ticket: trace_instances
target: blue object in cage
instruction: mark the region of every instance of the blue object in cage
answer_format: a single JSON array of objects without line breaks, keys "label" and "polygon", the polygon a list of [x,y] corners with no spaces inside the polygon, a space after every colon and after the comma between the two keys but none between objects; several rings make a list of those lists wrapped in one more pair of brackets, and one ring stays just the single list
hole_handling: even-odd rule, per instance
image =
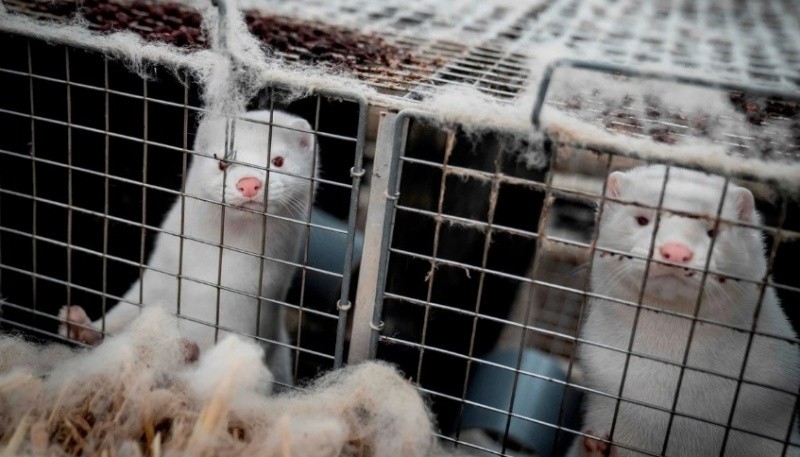
[{"label": "blue object in cage", "polygon": [[[508,440],[525,449],[533,451],[543,457],[553,457],[562,455],[572,438],[572,434],[564,431],[557,433],[563,399],[563,418],[560,425],[575,430],[578,425],[581,391],[565,386],[566,372],[553,357],[536,350],[525,348],[519,362],[520,374],[515,371],[518,363],[519,349],[496,349],[483,358],[500,366],[478,363],[473,370],[466,400],[502,411],[501,412],[470,404],[465,406],[461,426],[462,430],[475,428],[482,429],[498,437],[503,437],[508,423]],[[514,414],[523,417],[511,417],[509,425],[509,410]]]}]

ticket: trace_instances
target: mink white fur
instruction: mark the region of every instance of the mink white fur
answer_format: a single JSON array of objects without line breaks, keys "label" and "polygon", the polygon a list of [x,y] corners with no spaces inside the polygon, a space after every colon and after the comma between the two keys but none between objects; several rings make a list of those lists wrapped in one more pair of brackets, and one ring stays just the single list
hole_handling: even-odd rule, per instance
[{"label": "mink white fur", "polygon": [[[224,328],[246,335],[258,335],[273,342],[266,345],[267,362],[278,382],[290,384],[292,378],[288,336],[284,321],[284,306],[278,303],[257,299],[259,295],[268,300],[284,301],[295,269],[286,262],[297,262],[303,242],[303,228],[314,193],[317,161],[315,143],[309,123],[304,119],[279,111],[253,111],[236,120],[233,148],[236,152],[234,162],[224,162],[226,121],[219,117],[204,119],[199,126],[194,146],[195,153],[186,180],[186,198],[179,197],[167,215],[158,238],[141,280],[132,285],[121,301],[101,318],[92,323],[93,327],[112,334],[119,331],[140,313],[140,304],[161,306],[171,313],[190,318],[180,320],[181,333],[203,351],[228,332]],[[60,333],[94,344],[99,338],[99,333],[73,326],[61,325]],[[89,324],[81,308],[73,306],[62,309],[61,318],[80,324]],[[244,178],[257,178],[261,184],[254,195],[247,195],[240,184]],[[271,131],[266,121],[276,124]],[[215,326],[217,322],[221,328],[217,334]],[[262,252],[268,259],[261,262]],[[220,241],[224,247],[220,253]]]},{"label": "mink white fur", "polygon": [[[762,231],[721,222],[715,233],[714,222],[725,182],[723,178],[683,169],[670,168],[652,258],[672,265],[651,262],[643,297],[643,305],[689,316],[677,316],[642,308],[640,312],[631,351],[669,363],[631,355],[612,441],[621,445],[609,447],[596,441],[577,437],[568,456],[610,455],[620,457],[643,455],[622,446],[661,454],[684,353],[689,343],[688,360],[666,449],[666,456],[719,456],[740,370],[744,361],[750,328],[759,298],[761,285],[723,277],[729,275],[761,282],[768,268]],[[745,382],[741,387],[732,422],[733,428],[765,435],[773,440],[732,429],[725,450],[725,456],[780,456],[789,431],[792,442],[799,443],[793,416],[795,396]],[[615,396],[619,393],[628,342],[634,325],[635,307],[593,297],[580,335],[583,340],[623,350],[615,351],[585,342],[579,346],[579,358],[588,387]],[[657,216],[654,210],[606,200],[599,221],[598,247],[647,258]],[[800,370],[797,345],[758,334],[753,338],[743,379],[788,391],[797,393]],[[592,293],[637,303],[647,260],[597,251],[591,273]],[[610,174],[606,188],[606,196],[656,207],[667,170],[665,166],[648,166]],[[774,289],[766,287],[756,328],[757,332],[796,339]],[[584,432],[607,439],[615,410],[615,399],[589,393],[585,403]],[[720,219],[757,225],[761,224],[750,190],[729,184]],[[713,236],[715,240],[698,317],[743,329],[739,331],[709,323],[697,322],[690,342],[689,333],[703,271],[707,257]],[[665,259],[661,247],[676,242],[687,255],[679,262]],[[687,415],[723,424],[718,426],[684,416]],[[797,448],[790,448],[788,455],[797,455]],[[712,218],[692,217],[675,211]],[[698,369],[734,378],[725,378]]]}]

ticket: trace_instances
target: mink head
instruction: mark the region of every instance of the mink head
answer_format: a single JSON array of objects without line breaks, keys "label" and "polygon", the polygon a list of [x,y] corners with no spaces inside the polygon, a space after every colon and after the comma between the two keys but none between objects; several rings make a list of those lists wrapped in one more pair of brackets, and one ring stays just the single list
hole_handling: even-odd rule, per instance
[{"label": "mink head", "polygon": [[[606,200],[600,213],[598,240],[600,251],[596,253],[592,279],[593,287],[634,300],[645,283],[645,295],[662,303],[681,302],[693,305],[699,291],[702,277],[707,263],[710,274],[706,278],[704,290],[713,293],[716,288],[728,295],[731,281],[727,275],[758,281],[763,279],[766,270],[762,232],[739,224],[759,225],[760,217],[755,209],[753,195],[749,190],[731,183],[726,184],[723,178],[680,168],[651,165],[609,174],[606,184],[606,196],[621,202]],[[649,263],[649,270],[646,282],[643,277]],[[663,200],[658,210],[660,198],[663,187]],[[607,254],[603,249],[615,251]],[[721,200],[722,207],[717,220]]]},{"label": "mink head", "polygon": [[[229,124],[221,117],[204,119],[199,125],[194,149],[199,154],[194,157],[187,183],[187,192],[199,197],[255,211],[263,211],[265,206],[270,213],[283,212],[294,213],[309,205],[314,192],[317,163],[315,138],[309,123],[302,118],[279,111],[251,111]],[[233,156],[226,160],[226,141],[230,141],[233,132],[232,146]]]}]

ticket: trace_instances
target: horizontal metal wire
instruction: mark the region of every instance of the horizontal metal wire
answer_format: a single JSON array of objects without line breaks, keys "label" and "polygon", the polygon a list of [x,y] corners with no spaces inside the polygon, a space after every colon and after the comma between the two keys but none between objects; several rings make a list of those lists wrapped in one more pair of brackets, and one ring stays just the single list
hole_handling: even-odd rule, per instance
[{"label": "horizontal metal wire", "polygon": [[489,449],[471,442],[459,439],[453,438],[443,434],[439,433],[435,433],[434,436],[439,440],[443,442],[448,442],[453,444],[457,446],[462,446],[466,448],[471,449],[493,455],[497,455],[502,456],[506,454],[492,449]]},{"label": "horizontal metal wire", "polygon": [[[142,306],[141,302],[133,301],[88,287],[83,286],[43,274],[19,268],[11,265],[0,263],[0,267],[10,271],[26,275],[32,278],[45,280],[52,283],[61,285],[105,298],[110,298],[125,303],[140,306]],[[233,292],[244,296],[279,305],[283,307],[297,310],[301,310],[333,320],[339,317],[333,314],[278,300],[269,298],[220,285],[206,281],[191,278],[187,278],[200,284],[207,285],[222,290]],[[178,276],[170,273],[166,273],[179,278],[186,278],[185,276]],[[146,264],[141,264],[142,269],[146,267]]]},{"label": "horizontal metal wire", "polygon": [[[35,197],[22,193],[6,190],[0,188],[0,194],[5,194],[28,199],[38,202],[46,203],[54,206],[95,216],[145,229],[157,231],[195,242],[249,255],[255,258],[259,258],[277,263],[299,268],[303,268],[330,276],[341,278],[342,274],[312,267],[302,265],[298,263],[276,258],[239,248],[196,238],[190,235],[182,234],[165,230],[159,228],[98,212],[84,209],[79,207],[71,207],[67,204],[57,202],[39,197]],[[148,268],[145,264],[141,263],[135,264]],[[17,231],[19,234],[30,235],[24,232]],[[2,230],[9,231],[13,230],[3,227]],[[310,224],[304,224],[303,225],[310,227]],[[89,252],[97,252],[89,250]]]},{"label": "horizontal metal wire", "polygon": [[[394,87],[398,90],[414,91],[420,93],[433,93],[442,85],[480,85],[480,90],[501,97],[514,97],[518,91],[525,87],[525,80],[528,74],[526,57],[523,53],[519,59],[501,45],[494,48],[477,46],[470,48],[454,44],[450,47],[444,46],[445,51],[451,60],[442,70],[419,83],[409,83],[400,76],[392,76],[392,71],[385,77],[377,75],[375,81],[384,81],[372,83],[384,87]],[[740,329],[729,325],[669,311],[614,299],[609,297],[604,297],[582,290],[516,275],[509,274],[489,269],[433,257],[425,256],[408,251],[392,248],[390,252],[394,254],[414,257],[430,261],[433,268],[440,264],[469,269],[471,271],[478,271],[482,274],[487,274],[517,281],[523,286],[528,284],[576,294],[583,297],[602,298],[632,306],[690,318],[697,322],[701,322],[718,325],[747,333],[748,329]],[[463,171],[465,176],[472,177],[495,183],[500,182],[515,185],[521,185],[542,190],[547,190],[555,194],[579,197],[590,197],[597,200],[600,196],[563,189],[555,188],[544,183],[536,183],[518,178],[508,177],[494,173],[486,173],[466,168],[437,164],[406,157],[401,159],[406,162],[414,162],[418,164],[435,166],[445,169],[448,177],[452,171],[459,172]],[[384,298],[402,300],[417,305],[456,312],[467,315],[502,323],[545,335],[561,338],[576,343],[583,343],[594,344],[589,341],[585,341],[561,332],[539,328],[534,325],[521,324],[502,319],[489,316],[476,312],[458,309],[428,301],[419,300],[393,294],[387,291]],[[510,227],[499,226],[491,222],[485,222],[417,209],[406,206],[397,205],[397,209],[402,212],[416,213],[442,221],[468,225],[490,234],[495,231],[533,239],[539,239],[537,233]],[[418,345],[383,335],[380,340],[385,343],[396,344],[405,344],[415,348],[436,351],[468,360],[497,366],[519,374],[530,375],[526,371],[495,364],[467,355],[441,350],[434,347],[423,345]],[[462,397],[451,396],[420,388],[424,392],[457,401],[465,404],[469,404],[506,414],[510,417],[515,417],[537,423],[537,421],[518,414],[499,409],[488,407],[466,400]],[[36,196],[29,196],[19,193],[9,192],[0,189],[0,196],[7,195],[30,198],[34,203],[49,204],[64,207],[71,211],[81,211],[81,209],[69,204],[66,205]],[[609,252],[619,254],[619,252],[597,248],[591,244],[583,243],[578,241],[547,238],[542,237],[542,242],[546,239],[569,246],[580,247],[596,252]],[[104,218],[108,221],[116,221],[143,228],[150,228],[157,231],[167,233],[157,227],[153,227],[118,218],[109,217],[105,214],[86,210],[85,213]],[[497,81],[490,81],[497,84],[500,88],[482,86],[487,80],[480,68],[481,64],[492,67],[490,72],[496,72]],[[142,186],[142,189],[158,189],[178,196],[194,198],[184,193],[170,190],[132,180],[121,179],[120,182],[126,182]],[[119,260],[118,258],[67,243],[58,242],[54,244],[83,252],[87,251],[95,255],[99,254],[104,259]],[[521,30],[520,34],[521,38],[517,38],[521,42],[533,38],[536,33],[541,33],[541,28],[528,33],[524,32],[526,22],[521,20],[520,25],[515,23],[515,28]],[[781,236],[800,237],[800,233],[778,228],[774,229],[766,228],[767,231]],[[117,179],[106,173],[101,173],[68,166],[65,167],[70,173],[74,171],[88,172],[112,180]],[[32,277],[46,280],[52,279],[34,272],[12,268],[11,272],[16,271]],[[751,331],[750,333],[784,340],[793,344],[799,344],[796,339],[782,337]],[[800,289],[789,286],[784,286],[767,282],[767,286],[798,292]],[[167,147],[163,145],[130,137],[122,136],[126,139],[131,139],[141,142],[145,145],[149,145]],[[553,6],[546,12],[561,11],[555,6],[560,6],[570,2],[551,2]],[[519,72],[520,76],[510,76],[500,72],[504,66],[509,68],[505,71]],[[149,268],[142,262],[127,261],[123,263],[144,268]],[[53,241],[35,234],[28,234],[32,239],[47,242]],[[73,285],[68,281],[55,281],[81,291],[80,286]],[[544,423],[560,430],[583,435],[567,428]],[[115,137],[114,133],[93,129],[92,131],[111,137]],[[796,392],[788,392],[771,386],[763,385],[761,386],[769,388],[796,396]],[[655,360],[658,359],[631,352],[630,354],[639,357]],[[519,66],[506,65],[503,59],[510,59]],[[186,153],[193,153],[185,148],[168,148]],[[565,385],[589,391],[590,389],[576,385],[562,383]],[[41,161],[37,158],[31,161],[32,166],[36,163],[50,163],[46,161]],[[305,312],[314,312],[314,310],[300,307],[294,307]],[[29,160],[32,158],[23,154],[10,153]],[[7,232],[22,235],[23,231],[5,230]],[[764,280],[760,282],[740,278],[755,284],[764,284]],[[79,127],[68,122],[59,124],[71,127]],[[642,258],[643,260],[652,261],[656,263],[665,263],[657,260]],[[304,225],[307,229],[313,226],[306,221]],[[22,76],[29,77],[27,73],[15,72]],[[764,227],[754,225],[750,228],[765,229]],[[344,231],[330,229],[336,233],[347,233]],[[658,360],[663,363],[675,365],[676,363]],[[169,105],[183,108],[186,106],[179,104]],[[340,183],[331,184],[349,188],[349,187]],[[747,226],[737,221],[733,221],[736,225]],[[708,372],[704,370],[696,370],[716,375],[718,373]],[[328,317],[336,317],[325,313],[319,313]],[[147,97],[133,96],[150,101]],[[420,69],[409,68],[404,70],[412,71]],[[467,445],[456,438],[455,442]],[[51,78],[55,82],[67,82]],[[77,87],[74,83],[69,82],[70,86]],[[605,394],[612,399],[616,396]],[[307,268],[302,265],[294,265],[303,268]],[[332,274],[332,276],[341,277],[341,275]],[[615,349],[620,352],[628,352],[623,350]],[[343,136],[337,139],[348,139]],[[0,267],[5,268],[1,261]],[[413,40],[409,39],[409,43],[413,43]],[[425,46],[432,46],[426,42]],[[216,287],[216,284],[207,283]],[[177,236],[183,236],[180,234],[173,234]],[[442,193],[446,192],[442,187]],[[534,374],[530,373],[534,377],[538,377]],[[63,167],[63,163],[58,165]],[[21,113],[12,113],[18,115]],[[188,239],[191,237],[182,237]],[[664,410],[671,413],[672,411]]]},{"label": "horizontal metal wire", "polygon": [[[63,79],[23,72],[0,67],[0,73],[10,74],[28,78],[62,84],[68,87],[74,87],[87,89],[95,91],[137,100],[141,100],[150,103],[178,108],[202,114],[206,114],[208,111],[201,107],[168,101],[150,96],[140,95],[87,84],[79,83]],[[309,131],[290,126],[283,125],[276,122],[272,122],[249,118],[244,115],[227,117],[255,124],[265,125],[279,128],[285,130],[307,133],[314,133],[315,136],[340,140],[351,142],[356,142],[357,138],[320,131]],[[60,121],[43,118],[35,118],[38,120],[48,120],[55,123],[60,123]],[[78,124],[70,123],[70,127],[83,127]],[[143,139],[137,138],[138,142]],[[104,134],[109,132],[102,131]]]},{"label": "horizontal metal wire", "polygon": [[[333,360],[333,355],[320,352],[298,346],[279,342],[279,341],[231,329],[227,327],[204,321],[185,315],[180,314],[173,316],[177,319],[189,321],[201,324],[224,331],[261,342],[269,344],[288,348],[292,350],[330,360]],[[63,341],[89,348],[93,347],[60,335],[35,327],[23,324],[0,317],[0,322],[5,322],[11,325],[41,334],[57,338]],[[56,316],[49,314],[35,311],[28,307],[4,301],[3,306],[7,306],[12,309],[32,314],[61,323],[67,323],[67,321],[60,319]],[[70,322],[70,325],[78,327],[85,327],[81,325]],[[106,332],[100,332],[106,335],[110,334]]]},{"label": "horizontal metal wire", "polygon": [[[115,138],[123,139],[149,146],[155,146],[166,149],[187,154],[208,157],[207,155],[183,148],[139,138],[80,125],[13,111],[0,108],[0,113],[14,115],[85,131],[91,132]],[[329,180],[317,177],[308,177],[277,169],[268,166],[264,166],[238,161],[232,158],[225,161],[231,164],[237,164],[260,170],[265,170],[269,172],[321,183],[347,189],[351,189],[353,185]],[[174,193],[179,193],[169,189],[156,187],[160,190],[162,189]],[[30,159],[31,156],[18,153],[14,153]],[[66,168],[75,169],[75,167],[66,164]],[[134,181],[141,185],[148,185],[140,181]],[[91,170],[83,169],[79,169],[82,171],[91,172]],[[65,166],[62,162],[59,166]],[[37,158],[33,160],[42,160]]]},{"label": "horizontal metal wire", "polygon": [[[491,184],[493,190],[500,184],[509,184],[539,191],[551,195],[595,203],[599,201],[601,205],[607,200],[625,204],[632,203],[625,200],[607,197],[603,193],[595,194],[559,188],[549,179],[545,182],[539,182],[513,177],[509,177],[498,171],[475,170],[464,166],[454,166],[448,162],[448,153],[445,149],[445,157],[441,163],[403,155],[399,156],[399,163],[404,165],[413,164],[435,168],[441,171],[441,183],[437,191],[440,204],[438,210],[414,208],[411,204],[400,204],[404,201],[402,193],[394,206],[398,218],[403,213],[420,215],[435,222],[437,230],[433,235],[433,254],[422,254],[411,251],[418,248],[404,248],[388,245],[387,249],[394,255],[422,260],[430,264],[430,269],[427,278],[429,291],[435,278],[435,272],[439,266],[448,266],[466,271],[469,278],[469,272],[476,272],[501,278],[514,280],[521,287],[532,286],[575,295],[580,298],[591,298],[602,299],[632,307],[638,311],[645,309],[664,314],[678,316],[694,323],[698,322],[707,323],[734,330],[741,333],[766,337],[796,345],[800,344],[800,339],[755,331],[755,324],[748,328],[714,320],[701,318],[691,314],[681,313],[605,296],[572,287],[495,270],[469,263],[440,258],[436,250],[439,235],[438,228],[443,222],[458,227],[467,227],[491,237],[493,232],[504,233],[538,241],[537,258],[543,256],[545,252],[552,254],[558,253],[558,246],[584,249],[590,262],[596,253],[600,254],[605,253],[624,256],[658,264],[670,264],[659,260],[610,249],[600,248],[594,243],[550,236],[539,236],[544,228],[540,226],[536,232],[509,227],[499,226],[492,221],[491,208],[491,199],[498,197],[493,193],[490,199],[490,206],[487,215],[465,217],[443,213],[441,202],[448,191],[446,177],[460,178],[464,181],[473,178],[482,183]],[[409,341],[405,338],[383,334],[379,338],[382,344],[400,344],[417,350],[421,359],[425,352],[432,352],[449,355],[456,359],[466,361],[468,370],[464,380],[466,384],[471,363],[482,363],[486,361],[460,351],[452,351],[439,348],[427,344],[424,338],[425,325],[430,317],[429,310],[435,309],[484,320],[539,335],[562,340],[571,346],[584,345],[599,347],[621,354],[662,363],[667,366],[699,372],[742,384],[753,385],[797,398],[797,392],[761,382],[742,380],[743,372],[739,377],[718,373],[708,369],[689,366],[684,362],[668,360],[635,352],[632,347],[622,348],[611,347],[584,339],[577,335],[577,327],[566,325],[567,330],[544,328],[539,325],[528,325],[527,317],[524,323],[486,315],[477,309],[462,309],[434,302],[429,295],[426,299],[408,297],[401,287],[393,291],[391,287],[383,295],[385,300],[395,300],[416,306],[425,311],[422,341]],[[797,232],[783,228],[782,223],[776,228],[766,228],[755,223],[749,224],[736,221],[726,221],[717,214],[715,218],[700,215],[700,219],[714,221],[716,227],[722,222],[730,222],[734,225],[767,232],[776,237],[778,244],[786,242],[784,233],[791,239],[797,239]],[[609,398],[650,408],[677,416],[684,416],[674,413],[675,406],[671,409],[626,400],[621,390],[618,395],[604,394]],[[788,285],[772,284],[772,280],[765,277],[760,280],[741,278],[745,282],[759,286],[765,285],[798,293],[800,288]],[[634,202],[633,206],[648,208],[664,214],[676,214],[695,218],[699,215],[676,211],[665,210],[657,206],[643,205]],[[465,404],[471,404],[466,398],[466,391],[459,397],[448,393],[436,392],[443,397]],[[488,363],[518,376],[527,374],[517,367]],[[406,171],[404,182],[410,189],[415,186],[413,169]],[[558,384],[589,392],[593,390],[581,385],[555,381]],[[722,421],[709,421],[696,418],[731,431],[731,423],[726,424]],[[786,443],[788,439],[778,439],[756,433],[755,435],[780,443]],[[706,271],[707,265],[704,269],[690,268],[688,270],[712,275],[717,272]],[[547,220],[548,202],[540,216],[540,220]],[[404,259],[395,259],[388,262],[409,265]],[[529,303],[529,308],[542,306],[542,303]],[[551,165],[548,177],[552,177],[555,168]],[[526,338],[523,333],[519,340],[522,346]],[[736,275],[720,274],[726,278],[736,278]],[[479,241],[475,240],[472,245],[478,250]],[[507,410],[494,408],[499,412],[508,414]],[[457,433],[454,441],[462,441]],[[473,324],[472,338],[475,338],[475,328]],[[514,404],[513,396],[516,386],[512,392],[511,404]],[[417,377],[421,380],[421,374],[418,369]],[[533,377],[544,378],[533,373]],[[569,359],[572,365],[574,355]],[[505,446],[501,455],[505,455]],[[502,160],[497,158],[495,164]],[[423,387],[424,392],[430,390]],[[508,429],[503,439],[507,437]]]},{"label": "horizontal metal wire", "polygon": [[[743,221],[697,213],[664,208],[618,197],[604,196],[588,192],[512,176],[448,164],[446,167],[440,163],[406,156],[402,156],[400,160],[405,163],[411,163],[448,171],[447,176],[475,179],[485,182],[495,182],[523,187],[544,192],[549,189],[559,196],[571,197],[596,202],[602,198],[607,202],[618,203],[628,206],[658,211],[663,213],[705,220],[712,222],[717,220],[733,226],[761,230],[769,234],[780,232],[787,242],[795,238],[800,239],[800,232],[778,227],[774,227],[764,224],[760,225]],[[471,224],[481,227],[486,227],[486,223],[478,220],[463,218],[458,219],[454,216],[432,212],[419,209],[413,209],[421,213],[443,217],[453,218],[466,224]],[[518,234],[525,234],[535,237],[536,233],[499,225],[492,225],[499,230],[513,231]],[[410,211],[410,207],[398,205],[399,207]]]},{"label": "horizontal metal wire", "polygon": [[[575,240],[547,235],[541,238],[552,244],[564,246],[571,248],[580,248],[600,254],[604,253],[618,255],[630,259],[646,261],[650,263],[674,267],[675,265],[666,261],[655,258],[648,258],[641,255],[604,247],[595,246],[591,244]],[[800,293],[800,287],[796,287],[774,282],[770,278],[766,281],[752,279],[713,269],[705,270],[699,267],[687,266],[680,268],[691,272],[702,273],[706,272],[718,277],[756,285],[765,285],[777,289]],[[448,221],[460,226],[471,226],[480,230],[489,229],[489,224],[471,219],[448,215],[404,206],[398,204],[395,208],[399,211],[424,215],[436,220]],[[536,233],[499,225],[491,225],[492,230],[517,236],[527,239],[539,239],[540,235]],[[494,270],[486,270],[491,273],[502,273]],[[669,212],[667,209],[662,211]]]},{"label": "horizontal metal wire", "polygon": [[[700,367],[690,366],[681,363],[639,352],[632,351],[585,339],[561,332],[550,330],[530,324],[524,324],[495,317],[476,313],[466,310],[445,305],[430,301],[425,301],[386,292],[385,297],[409,303],[422,307],[428,307],[459,314],[473,316],[488,321],[499,323],[541,335],[553,337],[571,343],[578,343],[601,348],[616,353],[627,354],[643,359],[661,363],[668,366],[683,367],[695,372],[712,375],[724,379],[735,381],[739,382],[740,378]],[[756,381],[748,380],[743,380],[745,384],[752,385],[787,394],[798,397],[798,393]],[[459,353],[459,358],[492,364],[494,363]],[[501,366],[512,372],[526,373],[512,367]],[[411,342],[407,340],[402,340],[426,349],[433,347]],[[779,339],[786,339],[781,337],[774,337],[770,335],[762,335],[756,332],[757,335]],[[749,331],[746,329],[735,329],[744,333]],[[703,322],[699,317],[696,321]]]},{"label": "horizontal metal wire", "polygon": [[[142,188],[162,191],[166,193],[208,203],[213,203],[221,207],[232,208],[243,212],[265,216],[269,219],[283,220],[307,227],[319,229],[334,233],[347,234],[347,230],[322,225],[303,220],[282,216],[229,203],[224,203],[207,198],[171,189],[105,173],[64,164],[60,162],[37,158],[31,160],[31,156],[0,149],[0,155],[16,156],[23,159],[39,162],[67,169],[80,171],[92,175],[123,183],[135,185]],[[48,199],[41,198],[18,192],[0,189],[1,192],[48,203],[55,206],[60,206],[75,209],[93,215],[113,218],[114,216],[63,203]],[[189,236],[166,230],[159,227],[119,218],[118,222],[123,222],[128,224],[178,236],[190,237]],[[192,240],[208,244],[210,242],[197,239]],[[219,243],[210,243],[218,247]]]},{"label": "horizontal metal wire", "polygon": [[[520,282],[570,293],[589,298],[595,298],[614,303],[642,309],[704,323],[742,332],[749,333],[748,329],[734,326],[723,322],[697,317],[687,314],[635,302],[592,292],[521,276],[480,267],[456,261],[432,257],[391,247],[390,252],[410,257],[429,261],[436,265],[444,265],[456,267],[462,269],[482,272],[495,276]],[[800,339],[791,338],[779,335],[756,331],[755,334],[795,344],[800,344]]]},{"label": "horizontal metal wire", "polygon": [[[566,382],[522,370],[516,370],[512,368],[511,371],[527,376],[563,386],[578,389],[590,393],[644,407],[676,416],[724,428],[727,424],[676,411],[624,397],[619,397],[580,385]],[[422,387],[418,385],[417,389],[428,394],[476,407],[489,411],[500,413],[506,416],[555,429],[561,430],[581,436],[591,436],[578,431],[544,421],[535,419],[510,411],[475,402]],[[397,344],[410,347],[421,348],[457,358],[467,358],[463,354],[429,346],[425,346],[388,336],[382,335],[380,340],[387,344]],[[756,432],[732,426],[731,430],[780,443],[785,441]],[[474,357],[470,360],[506,370],[510,367],[479,359]],[[650,455],[660,455],[641,450],[633,447],[629,447],[617,442],[612,442],[616,446],[634,450]],[[791,446],[798,446],[792,443]]]}]

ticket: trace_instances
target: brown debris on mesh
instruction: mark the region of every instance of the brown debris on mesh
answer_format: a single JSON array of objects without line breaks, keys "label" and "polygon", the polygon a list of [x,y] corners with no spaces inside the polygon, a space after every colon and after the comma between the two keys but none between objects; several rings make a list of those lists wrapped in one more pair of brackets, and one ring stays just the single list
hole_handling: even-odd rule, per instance
[{"label": "brown debris on mesh", "polygon": [[254,11],[246,12],[245,18],[249,31],[274,50],[296,56],[299,60],[314,63],[323,62],[346,68],[355,69],[359,66],[375,66],[396,68],[403,64],[421,64],[410,53],[388,43],[377,35],[360,33],[346,28],[327,25],[320,22],[303,21],[279,16],[261,14]]},{"label": "brown debris on mesh", "polygon": [[642,132],[642,124],[634,115],[620,110],[616,110],[609,112],[604,121],[605,126],[610,130],[622,133],[632,133],[634,134]]},{"label": "brown debris on mesh", "polygon": [[664,127],[650,129],[649,134],[655,141],[668,144],[675,144],[677,140],[675,139],[674,134],[675,133],[672,129]]},{"label": "brown debris on mesh", "polygon": [[765,98],[751,96],[740,92],[729,92],[729,98],[732,104],[737,111],[744,113],[748,122],[754,125],[761,125],[767,120],[783,118],[788,119],[800,120],[800,103],[777,99],[778,98]]},{"label": "brown debris on mesh", "polygon": [[202,20],[200,13],[192,8],[178,3],[151,3],[139,0],[132,2],[114,2],[98,0],[79,0],[75,1],[65,0],[36,0],[21,2],[32,13],[38,13],[67,18],[71,18],[80,15],[100,31],[109,32],[128,30],[135,32],[147,41],[160,41],[191,49],[201,49],[208,47],[208,42],[200,27]]},{"label": "brown debris on mesh", "polygon": [[[402,65],[414,65],[425,68],[430,64],[426,60],[416,58],[411,52],[388,43],[378,35],[361,33],[347,28],[328,25],[321,22],[308,21],[266,14],[255,11],[247,11],[245,18],[249,31],[280,56],[314,64],[325,63],[341,69],[355,70],[363,67],[398,68]],[[172,2],[156,3],[138,0],[132,2],[93,0],[12,0],[9,7],[22,13],[53,18],[73,18],[80,15],[97,29],[106,32],[129,30],[138,34],[145,40],[169,43],[182,48],[193,49],[209,48],[210,42],[201,29],[202,16],[198,11],[186,5]]]},{"label": "brown debris on mesh", "polygon": [[[604,94],[598,89],[575,92],[574,89],[554,97],[553,104],[582,120],[602,125],[607,131],[633,137],[647,137],[656,142],[670,145],[679,144],[690,138],[700,138],[719,144],[723,144],[732,155],[784,161],[800,161],[800,102],[773,97],[756,96],[739,92],[725,93],[734,111],[707,112],[700,109],[687,110],[673,106],[659,96],[648,94],[634,96],[629,94]],[[733,115],[740,112],[741,117]]]}]

